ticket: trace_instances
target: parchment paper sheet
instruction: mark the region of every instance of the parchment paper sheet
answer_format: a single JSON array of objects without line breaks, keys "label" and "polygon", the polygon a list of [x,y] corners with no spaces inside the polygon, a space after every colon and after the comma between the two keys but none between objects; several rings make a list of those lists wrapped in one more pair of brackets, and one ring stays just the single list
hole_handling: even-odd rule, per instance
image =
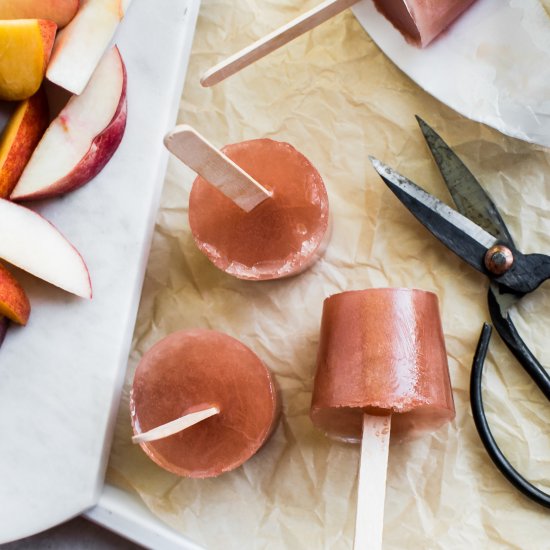
[{"label": "parchment paper sheet", "polygon": [[[187,204],[193,174],[175,159],[170,164],[146,279],[109,470],[109,480],[137,491],[155,514],[197,542],[210,549],[344,549],[352,547],[359,447],[333,443],[315,430],[308,417],[323,298],[340,291],[385,286],[424,288],[439,294],[457,412],[456,421],[435,433],[390,449],[384,536],[384,549],[550,548],[550,515],[518,494],[492,465],[479,440],[470,414],[468,386],[471,362],[483,320],[489,320],[486,304],[487,280],[437,242],[389,192],[369,164],[367,154],[376,155],[446,201],[450,201],[413,116],[419,113],[453,146],[492,195],[523,252],[550,252],[550,153],[464,119],[423,92],[385,58],[348,11],[216,87],[204,90],[198,83],[202,72],[229,54],[314,5],[317,1],[271,0],[204,0],[178,121],[192,124],[216,145],[264,136],[292,143],[314,163],[325,180],[331,201],[334,234],[325,256],[313,268],[296,278],[268,283],[241,282],[218,271],[195,249],[187,220]],[[254,350],[276,374],[284,406],[281,424],[267,446],[244,466],[217,479],[193,481],[178,478],[161,470],[130,442],[128,395],[133,373],[142,354],[164,336],[176,330],[195,327],[216,329],[237,337]],[[486,368],[485,400],[494,434],[513,463],[530,479],[550,489],[550,406],[494,335]],[[515,317],[522,334],[544,364],[549,364],[550,284],[524,299]]]}]

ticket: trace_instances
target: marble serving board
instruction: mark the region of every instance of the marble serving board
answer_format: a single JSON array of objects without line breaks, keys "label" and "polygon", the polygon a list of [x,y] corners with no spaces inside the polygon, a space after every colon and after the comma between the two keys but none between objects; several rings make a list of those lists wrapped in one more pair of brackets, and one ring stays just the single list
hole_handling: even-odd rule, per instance
[{"label": "marble serving board", "polygon": [[120,148],[101,174],[85,187],[60,199],[37,203],[32,206],[54,224],[79,250],[87,263],[93,284],[94,298],[90,301],[79,299],[19,271],[16,274],[28,292],[32,305],[32,314],[27,328],[11,327],[0,352],[0,544],[41,531],[80,513],[96,503],[101,492],[114,421],[128,356],[136,313],[167,160],[162,138],[175,121],[200,0],[134,0],[115,38],[126,64],[128,76],[128,119],[126,132]]},{"label": "marble serving board", "polygon": [[461,114],[473,120],[487,124],[507,135],[550,148],[550,14],[544,9],[543,0],[478,0],[450,27],[426,48],[420,49],[410,45],[375,8],[372,0],[363,0],[352,8],[358,20],[375,42],[398,67],[429,93]]}]

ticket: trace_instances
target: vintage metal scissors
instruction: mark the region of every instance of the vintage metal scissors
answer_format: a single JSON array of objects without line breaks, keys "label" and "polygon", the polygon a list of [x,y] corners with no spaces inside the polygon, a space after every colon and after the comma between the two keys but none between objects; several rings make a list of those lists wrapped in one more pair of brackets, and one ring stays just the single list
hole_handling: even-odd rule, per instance
[{"label": "vintage metal scissors", "polygon": [[[550,256],[542,254],[523,254],[517,249],[509,232],[495,205],[469,170],[438,134],[417,116],[418,122],[437,165],[456,205],[457,211],[451,208],[420,187],[377,159],[370,157],[372,164],[389,188],[424,226],[453,252],[490,279],[488,302],[491,319],[498,333],[522,366],[546,397],[550,401],[550,375],[538,361],[521,338],[510,317],[509,311],[514,302],[536,289],[539,285],[550,277]],[[529,498],[546,507],[550,507],[550,496],[529,482],[510,464],[497,445],[489,427],[484,411],[481,388],[482,372],[491,334],[491,326],[485,322],[473,361],[470,383],[470,398],[473,416],[477,430],[488,453],[497,467],[512,484]]]}]

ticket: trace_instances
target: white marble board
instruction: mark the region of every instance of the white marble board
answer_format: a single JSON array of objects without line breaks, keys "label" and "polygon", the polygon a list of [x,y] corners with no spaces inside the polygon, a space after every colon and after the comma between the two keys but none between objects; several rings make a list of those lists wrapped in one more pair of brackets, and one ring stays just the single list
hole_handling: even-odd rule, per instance
[{"label": "white marble board", "polygon": [[11,327],[0,351],[0,544],[39,532],[80,513],[96,503],[100,495],[124,371],[126,367],[136,313],[167,160],[161,138],[175,121],[200,0],[134,0],[115,38],[126,64],[128,75],[128,120],[125,136],[113,159],[96,179],[85,187],[62,198],[33,205],[81,251],[90,271],[94,292],[92,302],[77,298],[20,272],[16,273],[29,294],[33,308],[29,324],[26,328]]}]

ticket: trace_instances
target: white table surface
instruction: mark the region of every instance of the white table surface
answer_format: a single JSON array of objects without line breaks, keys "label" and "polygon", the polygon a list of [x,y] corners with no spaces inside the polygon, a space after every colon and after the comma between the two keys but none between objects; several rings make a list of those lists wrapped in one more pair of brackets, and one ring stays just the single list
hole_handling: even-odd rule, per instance
[{"label": "white table surface", "polygon": [[39,534],[0,546],[0,550],[24,550],[28,549],[37,550],[82,550],[86,549],[117,550],[138,550],[144,548],[82,518],[77,518]]}]

